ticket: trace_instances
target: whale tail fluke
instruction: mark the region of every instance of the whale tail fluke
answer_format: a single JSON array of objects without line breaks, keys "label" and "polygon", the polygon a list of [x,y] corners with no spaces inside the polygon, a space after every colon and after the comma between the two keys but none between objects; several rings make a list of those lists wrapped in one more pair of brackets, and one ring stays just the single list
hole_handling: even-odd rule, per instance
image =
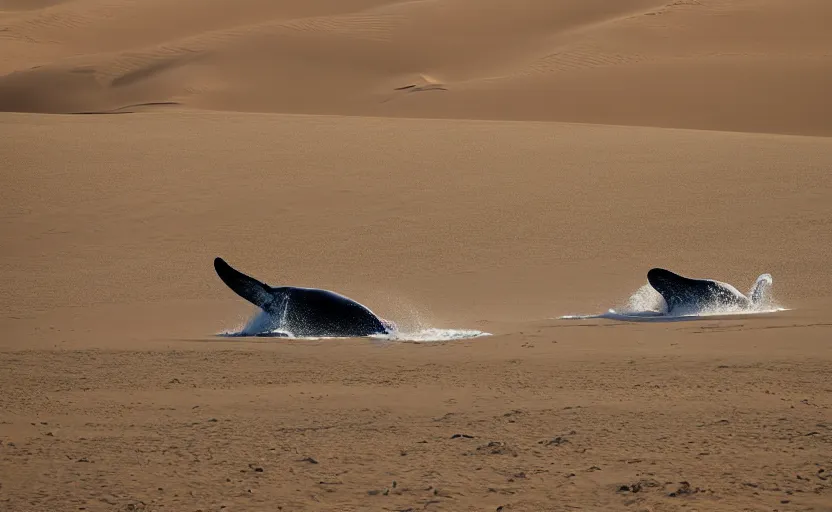
[{"label": "whale tail fluke", "polygon": [[221,280],[236,293],[243,298],[259,307],[268,312],[274,302],[274,295],[269,286],[234,269],[221,258],[218,257],[214,259],[214,268]]},{"label": "whale tail fluke", "polygon": [[751,302],[753,306],[766,306],[771,297],[770,291],[773,281],[772,276],[767,273],[759,276],[751,289],[750,296]]}]

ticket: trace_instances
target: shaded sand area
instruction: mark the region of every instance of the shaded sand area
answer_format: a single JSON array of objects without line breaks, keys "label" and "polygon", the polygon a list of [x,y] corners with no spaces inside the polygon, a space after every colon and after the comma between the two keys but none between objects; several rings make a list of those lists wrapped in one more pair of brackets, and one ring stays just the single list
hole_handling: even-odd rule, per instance
[{"label": "shaded sand area", "polygon": [[[2,498],[8,510],[276,510],[553,510],[582,509],[829,510],[832,433],[830,278],[828,272],[832,139],[562,124],[183,113],[100,116],[2,115],[2,150],[14,159],[3,175],[2,358]],[[484,330],[494,336],[443,344],[388,343],[378,340],[244,340],[214,336],[247,320],[254,309],[223,286],[210,265],[218,253],[270,281],[337,289],[403,325]],[[791,310],[768,315],[667,324],[634,324],[600,320],[553,320],[560,315],[600,311],[621,304],[644,282],[647,268],[659,264],[748,286],[763,270],[773,274],[775,297]]]},{"label": "shaded sand area", "polygon": [[[832,511],[832,128],[831,3],[819,0],[426,1],[346,0],[285,1],[155,0],[0,0],[0,390],[0,511],[237,511],[260,510],[514,511],[567,510]],[[211,266],[215,255],[272,284],[328,288],[352,297],[410,333],[446,329],[483,331],[492,335],[446,342],[230,338],[256,311],[219,281]],[[654,266],[731,283],[745,292],[761,273],[771,273],[778,312],[660,323],[558,318],[623,309]]]}]

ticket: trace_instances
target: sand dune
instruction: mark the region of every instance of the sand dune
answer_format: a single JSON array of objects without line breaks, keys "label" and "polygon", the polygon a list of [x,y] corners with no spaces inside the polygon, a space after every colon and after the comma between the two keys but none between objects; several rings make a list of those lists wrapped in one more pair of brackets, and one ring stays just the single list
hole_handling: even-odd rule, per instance
[{"label": "sand dune", "polygon": [[[0,362],[3,373],[0,415],[2,499],[9,510],[182,510],[365,510],[369,509],[482,510],[642,510],[778,508],[829,510],[830,347],[832,140],[823,138],[547,123],[356,118],[167,111],[113,116],[51,116],[9,113],[0,117],[0,151],[13,158],[3,169],[0,276],[8,291],[0,296]],[[254,309],[229,291],[212,272],[211,261],[218,254],[270,282],[337,289],[403,325],[484,330],[494,336],[437,345],[385,344],[371,341],[258,341],[214,337],[245,322]],[[624,303],[656,264],[691,275],[719,278],[746,289],[760,272],[772,272],[776,297],[791,311],[770,315],[663,324],[552,320],[560,315],[598,312]]]},{"label": "sand dune", "polygon": [[[802,308],[830,295],[827,248],[832,247],[828,221],[832,214],[832,140],[823,138],[537,123],[158,112],[120,116],[51,116],[7,115],[3,120],[4,153],[16,155],[0,194],[6,216],[2,236],[12,242],[6,250],[9,286],[19,292],[0,297],[0,307],[12,314],[38,311],[84,315],[112,314],[113,303],[165,305],[212,297],[222,311],[235,304],[239,312],[252,310],[217,282],[210,263],[218,255],[264,279],[339,290],[379,309],[379,315],[407,322],[405,303],[415,306],[439,326],[491,330],[489,322],[526,322],[573,313],[592,313],[614,306],[643,284],[650,266],[670,266],[685,274],[711,276],[747,289],[761,272],[773,273],[777,292],[788,307]],[[185,318],[178,324],[134,325],[128,315],[125,322],[152,338],[183,329],[182,336],[201,336],[234,326],[228,317],[211,326]],[[33,320],[13,323],[25,331],[49,320]],[[36,337],[26,343],[54,343]],[[123,343],[106,337],[100,343]],[[81,333],[81,346],[91,342]]]},{"label": "sand dune", "polygon": [[[405,2],[361,1],[339,2],[270,2],[250,0],[229,6],[224,2],[191,2],[74,0],[24,11],[10,11],[3,17],[0,104],[1,110],[56,113],[109,111],[137,104],[175,102],[187,107],[214,110],[421,117],[566,121],[765,132],[830,135],[832,114],[827,92],[832,86],[832,37],[825,22],[832,14],[828,2],[714,0],[665,2],[652,0],[602,1],[498,1],[448,0]],[[416,84],[424,75],[443,85],[433,89],[400,88]]]}]

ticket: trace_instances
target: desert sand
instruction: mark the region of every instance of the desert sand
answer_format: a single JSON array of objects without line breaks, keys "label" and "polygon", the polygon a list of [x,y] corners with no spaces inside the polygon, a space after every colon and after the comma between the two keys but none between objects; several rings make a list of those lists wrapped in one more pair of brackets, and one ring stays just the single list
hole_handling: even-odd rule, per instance
[{"label": "desert sand", "polygon": [[[819,0],[562,1],[214,0],[0,0],[0,283],[0,511],[224,511],[273,510],[504,511],[617,510],[648,511],[832,510],[832,50],[832,3]],[[269,283],[332,289],[358,300],[411,333],[442,329],[478,330],[489,336],[440,341],[223,337],[255,315],[255,308],[226,289],[212,270],[215,255]],[[658,323],[559,318],[624,307],[654,266],[729,282],[746,292],[760,273],[772,273],[778,312]]]}]

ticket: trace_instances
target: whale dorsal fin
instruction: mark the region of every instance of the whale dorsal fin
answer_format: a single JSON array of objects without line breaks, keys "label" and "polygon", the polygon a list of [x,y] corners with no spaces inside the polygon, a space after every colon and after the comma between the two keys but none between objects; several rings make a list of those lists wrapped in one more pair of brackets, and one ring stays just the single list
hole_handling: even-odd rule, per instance
[{"label": "whale dorsal fin", "polygon": [[688,278],[662,268],[653,268],[648,272],[647,277],[650,284],[664,299],[668,307],[668,312],[681,305],[692,300],[696,297],[703,287],[707,286],[704,281]]},{"label": "whale dorsal fin", "polygon": [[269,286],[234,269],[221,258],[217,257],[214,261],[214,267],[218,275],[224,283],[236,293],[243,298],[259,307],[268,312],[274,301],[274,294]]},{"label": "whale dorsal fin", "polygon": [[648,280],[653,287],[660,286],[679,286],[698,280],[691,279],[662,268],[654,268],[649,270],[647,276]]}]

